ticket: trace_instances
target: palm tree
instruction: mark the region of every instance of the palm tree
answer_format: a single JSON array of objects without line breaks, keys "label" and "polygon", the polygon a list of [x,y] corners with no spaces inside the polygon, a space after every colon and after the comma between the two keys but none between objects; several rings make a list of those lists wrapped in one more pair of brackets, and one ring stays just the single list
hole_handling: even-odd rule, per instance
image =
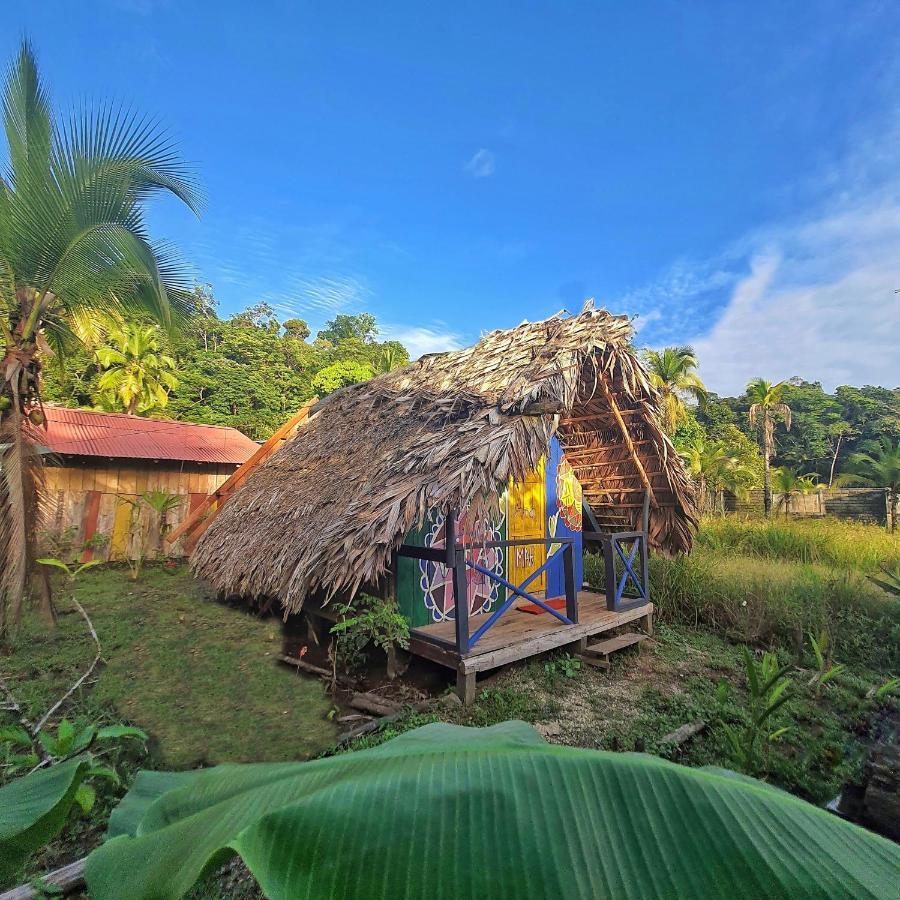
[{"label": "palm tree", "polygon": [[850,472],[841,476],[838,480],[842,485],[850,482],[887,488],[888,522],[891,531],[896,532],[898,495],[900,491],[900,440],[894,446],[888,437],[883,437],[880,441],[868,443],[865,453],[861,451],[853,454],[849,460]]},{"label": "palm tree", "polygon": [[145,326],[134,323],[127,323],[109,330],[108,344],[95,349],[95,358],[104,370],[98,381],[100,407],[107,410],[123,409],[128,415],[140,414],[167,406],[170,390],[175,389],[179,382],[175,375],[176,361],[171,357],[160,352],[157,326]]},{"label": "palm tree", "polygon": [[776,417],[781,416],[788,431],[791,426],[791,409],[782,399],[783,389],[786,382],[782,381],[774,384],[758,377],[748,384],[746,391],[750,404],[748,418],[751,426],[758,426],[760,444],[764,461],[764,510],[767,517],[771,514],[772,502],[770,463],[775,450],[774,429]]},{"label": "palm tree", "polygon": [[772,486],[775,493],[779,494],[779,505],[783,506],[786,519],[790,513],[794,500],[799,497],[824,489],[824,485],[819,485],[816,480],[816,476],[811,474],[801,476],[794,470],[788,467],[781,467],[773,470],[773,477]]},{"label": "palm tree", "polygon": [[385,373],[389,372],[403,364],[396,347],[390,345],[383,347],[376,364],[376,373]]},{"label": "palm tree", "polygon": [[724,496],[726,489],[738,493],[743,492],[753,484],[757,476],[748,460],[722,440],[709,441],[701,437],[680,454],[684,459],[687,471],[697,484],[701,505],[707,512],[717,509],[724,514]]},{"label": "palm tree", "polygon": [[158,193],[175,195],[196,211],[200,200],[193,179],[156,125],[129,112],[106,107],[74,114],[68,122],[57,125],[52,121],[49,99],[29,43],[24,41],[8,71],[2,100],[8,164],[0,179],[0,332],[4,345],[0,389],[0,634],[18,623],[25,594],[36,515],[30,505],[36,498],[25,420],[41,425],[40,362],[51,350],[58,354],[77,339],[74,325],[87,314],[99,312],[117,314],[136,309],[170,326],[175,312],[185,309],[189,286],[168,250],[150,240],[144,221],[144,201]]},{"label": "palm tree", "polygon": [[669,434],[673,433],[679,424],[686,416],[685,397],[690,396],[702,403],[705,399],[707,394],[705,386],[695,371],[699,362],[691,346],[666,347],[662,351],[650,350],[645,351],[645,358],[650,382],[660,394],[660,417],[662,425]]}]

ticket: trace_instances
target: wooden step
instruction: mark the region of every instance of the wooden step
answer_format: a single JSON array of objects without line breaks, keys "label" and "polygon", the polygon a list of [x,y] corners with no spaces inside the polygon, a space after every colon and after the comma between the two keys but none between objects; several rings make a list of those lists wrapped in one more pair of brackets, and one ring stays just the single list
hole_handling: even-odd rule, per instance
[{"label": "wooden step", "polygon": [[640,633],[627,633],[588,645],[578,656],[586,663],[601,668],[608,668],[610,655],[627,647],[636,645],[647,639],[648,635]]}]

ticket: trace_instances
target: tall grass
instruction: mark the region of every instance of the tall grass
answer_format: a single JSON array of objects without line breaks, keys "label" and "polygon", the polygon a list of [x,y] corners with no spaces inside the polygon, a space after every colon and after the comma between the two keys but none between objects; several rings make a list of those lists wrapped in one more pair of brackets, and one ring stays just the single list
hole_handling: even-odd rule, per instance
[{"label": "tall grass", "polygon": [[826,565],[842,569],[852,569],[871,574],[881,566],[892,568],[900,563],[900,534],[893,534],[878,526],[832,519],[770,520],[705,517],[696,537],[696,547],[708,550],[780,560]]},{"label": "tall grass", "polygon": [[655,557],[650,560],[651,597],[663,620],[707,627],[746,642],[784,645],[800,651],[810,633],[818,634],[825,628],[831,635],[837,659],[890,673],[900,668],[900,602],[884,593],[859,572],[834,570],[823,566],[749,557],[725,556],[701,549],[690,556],[671,559]]},{"label": "tall grass", "polygon": [[[824,628],[831,635],[837,660],[889,673],[900,670],[900,601],[878,588],[866,576],[882,566],[890,568],[900,564],[900,537],[875,526],[829,520],[762,521],[710,518],[703,521],[690,556],[671,559],[650,556],[650,596],[663,620],[708,628],[745,642],[782,645],[800,650],[811,632],[818,635]],[[603,581],[602,558],[585,556],[585,577],[595,587]]]}]

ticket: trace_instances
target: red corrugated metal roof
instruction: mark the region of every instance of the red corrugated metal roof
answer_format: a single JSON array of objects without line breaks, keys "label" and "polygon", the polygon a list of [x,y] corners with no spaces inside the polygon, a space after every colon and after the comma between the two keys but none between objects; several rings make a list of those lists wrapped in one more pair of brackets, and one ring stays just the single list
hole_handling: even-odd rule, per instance
[{"label": "red corrugated metal roof", "polygon": [[46,406],[47,428],[34,428],[34,438],[54,453],[113,458],[171,460],[226,464],[240,464],[246,461],[259,446],[235,428],[149,419],[126,415]]}]

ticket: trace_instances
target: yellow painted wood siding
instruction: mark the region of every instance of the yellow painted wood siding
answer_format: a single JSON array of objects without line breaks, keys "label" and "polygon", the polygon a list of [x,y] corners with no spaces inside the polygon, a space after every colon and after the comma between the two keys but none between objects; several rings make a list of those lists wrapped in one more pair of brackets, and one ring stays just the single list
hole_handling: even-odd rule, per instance
[{"label": "yellow painted wood siding", "polygon": [[[110,460],[96,465],[48,466],[44,470],[47,531],[75,547],[80,547],[85,538],[86,512],[90,507],[89,498],[94,497],[97,514],[93,558],[105,560],[119,560],[134,556],[142,550],[150,559],[159,553],[159,528],[155,513],[143,503],[135,513],[123,497],[137,499],[143,492],[160,491],[182,497],[181,503],[166,515],[167,526],[176,527],[188,514],[191,494],[207,494],[223,483],[235,469],[235,465],[171,465]],[[162,542],[161,556],[184,557],[185,549],[180,540],[173,545]],[[100,492],[99,504],[93,492]]]},{"label": "yellow painted wood siding", "polygon": [[[545,467],[543,459],[538,468],[521,484],[511,483],[508,492],[508,532],[510,540],[529,538],[544,538],[546,527],[546,491],[544,471]],[[508,561],[509,581],[518,586],[532,573],[546,562],[546,546],[537,544],[508,548]],[[542,573],[526,590],[533,591],[546,591],[546,573]]]}]

